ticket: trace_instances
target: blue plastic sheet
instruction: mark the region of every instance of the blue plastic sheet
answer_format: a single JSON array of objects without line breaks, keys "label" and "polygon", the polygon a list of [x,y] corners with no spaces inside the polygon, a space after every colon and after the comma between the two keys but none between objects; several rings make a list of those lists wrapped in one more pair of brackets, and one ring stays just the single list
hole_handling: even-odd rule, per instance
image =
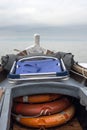
[{"label": "blue plastic sheet", "polygon": [[43,73],[56,72],[56,73],[60,72],[58,73],[62,72],[61,64],[59,58],[58,60],[54,59],[46,59],[42,60],[38,60],[28,61],[30,60],[22,61],[18,61],[16,67],[16,72],[14,73],[18,74],[22,74],[37,73]]}]

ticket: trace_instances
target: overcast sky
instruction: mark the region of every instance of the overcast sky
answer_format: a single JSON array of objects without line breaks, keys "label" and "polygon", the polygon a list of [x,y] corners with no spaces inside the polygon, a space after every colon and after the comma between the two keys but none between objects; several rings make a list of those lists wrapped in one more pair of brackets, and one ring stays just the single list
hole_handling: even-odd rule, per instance
[{"label": "overcast sky", "polygon": [[1,1],[0,2],[0,27],[6,26],[23,25],[47,25],[51,26],[72,25],[83,25],[87,24],[87,0],[3,0]]}]

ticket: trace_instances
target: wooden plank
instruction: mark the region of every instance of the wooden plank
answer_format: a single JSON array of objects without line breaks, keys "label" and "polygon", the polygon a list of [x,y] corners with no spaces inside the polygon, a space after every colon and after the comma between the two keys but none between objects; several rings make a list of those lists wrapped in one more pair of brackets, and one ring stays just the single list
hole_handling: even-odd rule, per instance
[{"label": "wooden plank", "polygon": [[4,94],[4,91],[1,87],[0,90],[0,102],[3,94]]},{"label": "wooden plank", "polygon": [[80,124],[77,119],[78,118],[75,118],[66,124],[62,126],[55,130],[82,130],[82,128]]},{"label": "wooden plank", "polygon": [[[73,118],[70,122],[67,123],[62,126],[53,128],[48,129],[50,130],[82,130],[82,127],[81,127],[79,122],[78,122],[77,118]],[[39,129],[26,128],[22,126],[17,124],[16,122],[13,127],[13,130],[37,130]],[[46,128],[46,130],[47,130],[47,129]]]}]

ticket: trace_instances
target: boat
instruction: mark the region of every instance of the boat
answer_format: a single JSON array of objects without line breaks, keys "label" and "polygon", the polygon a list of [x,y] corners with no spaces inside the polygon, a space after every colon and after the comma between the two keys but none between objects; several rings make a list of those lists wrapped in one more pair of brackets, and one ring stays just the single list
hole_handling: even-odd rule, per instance
[{"label": "boat", "polygon": [[[70,53],[56,53],[50,50],[42,48],[40,45],[40,35],[36,34],[35,35],[35,45],[32,46],[27,48],[22,51],[17,53],[17,55],[8,55],[2,58],[4,59],[0,66],[0,130],[28,130],[45,129],[43,126],[39,127],[36,125],[38,127],[34,128],[33,129],[31,124],[30,127],[29,127],[22,125],[21,126],[19,122],[14,121],[13,116],[16,117],[12,112],[12,108],[14,100],[19,101],[24,101],[26,102],[26,100],[30,102],[30,98],[31,99],[31,103],[35,103],[38,101],[36,100],[28,97],[28,96],[32,97],[32,95],[40,95],[38,96],[46,95],[46,98],[44,99],[40,97],[40,103],[43,102],[43,103],[49,100],[51,102],[52,99],[56,99],[56,97],[52,98],[48,98],[50,94],[54,95],[63,95],[65,96],[74,104],[76,113],[74,115],[74,107],[69,106],[69,108],[61,112],[63,115],[63,118],[67,117],[67,113],[65,116],[64,114],[67,110],[69,112],[71,111],[73,113],[70,113],[69,119],[72,119],[67,124],[65,119],[64,124],[60,126],[59,125],[54,127],[54,123],[52,121],[51,124],[53,123],[52,128],[48,126],[46,129],[54,130],[83,130],[87,130],[87,63],[78,63],[73,60],[73,55]],[[50,73],[51,72],[41,72],[38,74],[35,73],[36,69],[33,74],[28,74],[24,73],[24,74],[15,73],[15,66],[16,66],[18,62],[25,62],[23,61],[34,59],[34,60],[39,59],[40,61],[40,58],[44,60],[44,59],[48,58],[46,59],[48,60],[53,58],[53,62],[54,61],[58,59],[62,59],[57,63],[60,63],[62,67],[62,72],[58,71],[57,76],[54,71]],[[23,124],[26,124],[26,120],[30,122],[34,120],[29,118],[25,118],[20,116],[20,121],[18,117],[17,120]],[[55,117],[60,117],[61,119],[61,115],[57,114],[56,115]],[[32,71],[35,69],[33,64],[33,68],[32,70],[32,66],[30,66]],[[48,115],[46,116],[47,120],[51,120],[49,119]],[[21,99],[23,98],[19,98],[17,97],[22,97],[22,95],[24,100]],[[54,121],[54,117],[52,114],[52,118]],[[47,113],[47,108],[45,112],[46,115]],[[61,97],[62,96],[58,96],[60,100]],[[38,117],[42,119],[43,121],[43,117]],[[30,114],[34,116],[34,113]],[[37,123],[36,119],[34,122]],[[68,61],[67,63],[67,59],[68,57]],[[46,126],[46,122],[44,125]]]}]

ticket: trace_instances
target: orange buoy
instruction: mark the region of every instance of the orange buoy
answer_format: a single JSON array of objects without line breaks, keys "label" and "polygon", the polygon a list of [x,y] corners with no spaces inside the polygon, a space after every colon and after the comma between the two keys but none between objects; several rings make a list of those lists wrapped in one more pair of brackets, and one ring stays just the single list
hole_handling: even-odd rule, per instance
[{"label": "orange buoy", "polygon": [[46,103],[34,104],[19,103],[14,103],[13,108],[14,109],[12,109],[14,113],[23,115],[28,116],[36,116],[40,115],[38,116],[43,115],[48,115],[56,113],[61,111],[68,107],[70,104],[69,100],[65,97],[62,98],[51,102]]},{"label": "orange buoy", "polygon": [[18,97],[13,100],[16,102],[20,102],[33,103],[40,103],[45,102],[52,101],[61,97],[63,95],[59,94],[38,94],[40,95],[36,95],[24,96]]},{"label": "orange buoy", "polygon": [[25,117],[21,116],[23,117],[19,116],[15,116],[15,119],[23,125],[29,127],[39,128],[45,126],[43,127],[48,128],[58,126],[63,124],[70,120],[74,115],[75,111],[75,109],[73,105],[69,106],[68,108],[61,112],[60,113],[48,116],[43,116],[35,118],[30,118],[23,116]]}]

